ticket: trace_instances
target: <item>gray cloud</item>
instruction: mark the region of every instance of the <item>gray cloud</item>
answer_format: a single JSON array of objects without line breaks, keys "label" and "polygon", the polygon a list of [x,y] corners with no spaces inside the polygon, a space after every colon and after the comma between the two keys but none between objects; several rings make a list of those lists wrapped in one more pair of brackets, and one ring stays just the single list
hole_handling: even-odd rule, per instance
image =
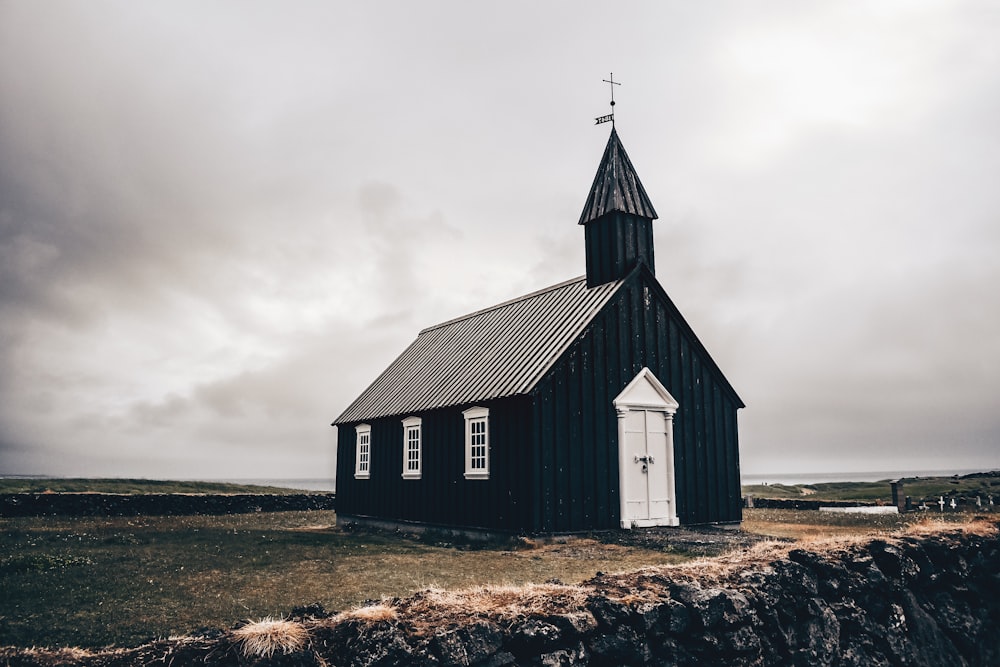
[{"label": "gray cloud", "polygon": [[[583,273],[583,231],[575,224],[607,135],[587,123],[607,109],[606,70],[624,81],[616,111],[620,133],[659,213],[656,254],[660,279],[749,405],[740,417],[745,470],[800,469],[997,466],[1000,316],[993,296],[1000,245],[1000,129],[1000,55],[993,44],[999,12],[980,3],[810,6],[791,2],[750,10],[735,2],[722,11],[672,4],[612,14],[593,2],[564,7],[514,3],[495,10],[462,3],[351,5],[120,3],[51,7],[13,1],[0,6],[0,472],[234,477],[309,476],[331,464],[331,420],[411,341],[420,328]],[[627,35],[609,57],[608,35]]]}]

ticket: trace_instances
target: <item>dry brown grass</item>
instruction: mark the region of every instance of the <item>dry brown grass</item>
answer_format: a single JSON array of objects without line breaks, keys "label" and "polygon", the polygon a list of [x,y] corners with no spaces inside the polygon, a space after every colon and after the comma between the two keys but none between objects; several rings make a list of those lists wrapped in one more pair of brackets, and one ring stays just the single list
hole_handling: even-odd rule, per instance
[{"label": "dry brown grass", "polygon": [[411,621],[411,630],[418,635],[427,634],[442,627],[472,620],[489,620],[502,626],[530,616],[570,613],[583,609],[588,595],[592,590],[585,586],[575,586],[559,584],[529,584],[525,585],[484,585],[461,590],[427,589],[399,602],[398,613]]},{"label": "dry brown grass", "polygon": [[[721,577],[736,569],[742,569],[752,564],[761,564],[785,557],[790,550],[796,547],[796,543],[774,540],[765,540],[752,545],[744,549],[731,551],[716,557],[706,557],[673,566],[670,571],[690,577]],[[649,568],[658,570],[661,568]]]},{"label": "dry brown grass", "polygon": [[803,548],[810,551],[829,554],[833,558],[845,556],[852,547],[865,544],[876,538],[891,541],[907,535],[923,536],[944,533],[960,533],[983,536],[996,536],[1000,527],[996,522],[984,517],[971,517],[960,521],[925,520],[905,525],[894,531],[879,530],[866,532],[819,534],[794,541],[765,541],[715,557],[702,558],[679,564],[647,567],[621,574],[604,575],[585,583],[609,598],[628,603],[657,600],[668,594],[672,583],[685,581],[705,585],[725,584],[734,581],[749,569],[766,568],[776,560],[786,558],[791,550]]},{"label": "dry brown grass", "polygon": [[904,534],[920,536],[955,530],[959,530],[964,533],[984,537],[996,536],[1000,530],[1000,524],[980,516],[974,516],[961,523],[956,523],[952,521],[944,521],[934,517],[929,517],[912,524],[903,531]]},{"label": "dry brown grass", "polygon": [[271,618],[264,618],[259,621],[250,623],[232,631],[232,636],[245,658],[269,658],[276,654],[282,654],[286,655],[300,651],[309,643],[309,632],[301,623],[285,620],[278,620]]},{"label": "dry brown grass", "polygon": [[341,613],[335,616],[333,620],[335,623],[352,620],[361,621],[367,623],[371,623],[388,622],[397,620],[398,614],[396,608],[385,602],[360,607]]},{"label": "dry brown grass", "polygon": [[745,510],[741,529],[746,532],[781,539],[792,539],[809,543],[831,537],[861,538],[882,537],[904,531],[916,524],[939,525],[943,530],[976,522],[992,523],[988,518],[973,513],[947,513],[942,516],[935,513],[918,513],[871,515],[817,512],[813,510],[793,510],[759,508]]},{"label": "dry brown grass", "polygon": [[905,535],[927,535],[943,532],[956,532],[986,536],[997,535],[997,524],[986,519],[971,517],[964,521],[923,520],[888,531],[881,529],[869,531],[817,531],[794,541],[765,541],[717,557],[705,558],[674,564],[650,566],[618,574],[606,574],[577,586],[556,584],[500,585],[481,586],[455,591],[428,589],[398,603],[396,610],[399,616],[415,620],[413,630],[419,634],[434,628],[470,619],[483,619],[502,624],[525,618],[580,611],[585,608],[587,597],[598,590],[609,597],[628,603],[661,597],[669,581],[697,580],[704,583],[724,581],[754,566],[762,566],[787,556],[790,550],[800,548],[821,552],[834,552],[867,542],[876,537],[891,539]]},{"label": "dry brown grass", "polygon": [[1000,530],[997,523],[983,517],[970,516],[959,521],[952,520],[944,521],[930,516],[912,523],[905,524],[893,530],[877,529],[866,530],[852,529],[840,526],[824,531],[824,526],[814,526],[815,530],[800,531],[795,542],[772,540],[762,541],[747,548],[730,552],[717,557],[703,558],[671,566],[646,568],[642,571],[661,572],[668,570],[673,575],[687,578],[710,579],[723,579],[752,565],[763,565],[786,556],[790,550],[802,548],[817,552],[831,552],[866,543],[876,538],[889,539],[906,535],[923,536],[951,532],[982,536],[995,536]]},{"label": "dry brown grass", "polygon": [[[31,659],[43,664],[54,665],[75,665],[95,655],[93,651],[72,647],[50,649],[46,648],[31,648],[20,650],[20,656]],[[20,664],[7,662],[6,664]]]}]

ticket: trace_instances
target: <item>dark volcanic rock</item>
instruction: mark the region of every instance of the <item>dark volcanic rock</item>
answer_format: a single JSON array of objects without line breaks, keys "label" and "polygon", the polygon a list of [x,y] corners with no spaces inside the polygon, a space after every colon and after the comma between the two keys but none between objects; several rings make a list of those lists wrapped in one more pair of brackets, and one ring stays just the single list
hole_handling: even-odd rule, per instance
[{"label": "dark volcanic rock", "polygon": [[557,627],[563,633],[563,637],[569,639],[576,639],[590,633],[598,628],[598,622],[591,612],[575,612],[573,613],[560,614],[547,617],[546,621]]},{"label": "dark volcanic rock", "polygon": [[649,656],[648,646],[632,628],[626,625],[621,625],[614,629],[614,633],[603,633],[592,638],[588,645],[593,656],[592,663],[596,665],[628,665],[643,664]]},{"label": "dark volcanic rock", "polygon": [[563,632],[555,625],[536,619],[530,619],[514,627],[511,636],[510,644],[518,654],[540,653],[549,648],[556,647],[562,638]]},{"label": "dark volcanic rock", "polygon": [[467,626],[435,635],[433,642],[435,652],[440,659],[442,665],[472,665],[480,663],[498,652],[503,645],[503,636],[498,627],[489,623],[478,622]]}]

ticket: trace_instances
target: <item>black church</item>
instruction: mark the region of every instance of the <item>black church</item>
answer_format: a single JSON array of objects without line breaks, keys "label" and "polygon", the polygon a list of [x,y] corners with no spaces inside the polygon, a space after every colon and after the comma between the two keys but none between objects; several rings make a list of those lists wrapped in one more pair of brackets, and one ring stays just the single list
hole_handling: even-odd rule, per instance
[{"label": "black church", "polygon": [[602,529],[738,522],[741,518],[737,410],[745,406],[654,275],[652,220],[658,218],[614,127],[578,224],[584,226],[587,275],[424,329],[407,349],[338,417],[337,504],[338,522],[372,521],[523,534],[576,532]]}]

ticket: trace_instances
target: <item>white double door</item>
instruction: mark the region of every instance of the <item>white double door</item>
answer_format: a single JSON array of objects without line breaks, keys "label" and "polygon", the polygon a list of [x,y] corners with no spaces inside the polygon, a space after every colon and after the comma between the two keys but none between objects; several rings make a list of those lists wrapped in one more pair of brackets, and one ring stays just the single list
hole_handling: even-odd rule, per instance
[{"label": "white double door", "polygon": [[625,417],[625,495],[626,521],[637,526],[673,525],[674,505],[671,480],[673,464],[668,458],[669,423],[666,412],[646,409],[630,409]]},{"label": "white double door", "polygon": [[676,502],[674,471],[673,418],[678,408],[678,403],[648,369],[644,368],[625,388],[613,403],[618,413],[620,505],[621,528],[679,525]]}]

